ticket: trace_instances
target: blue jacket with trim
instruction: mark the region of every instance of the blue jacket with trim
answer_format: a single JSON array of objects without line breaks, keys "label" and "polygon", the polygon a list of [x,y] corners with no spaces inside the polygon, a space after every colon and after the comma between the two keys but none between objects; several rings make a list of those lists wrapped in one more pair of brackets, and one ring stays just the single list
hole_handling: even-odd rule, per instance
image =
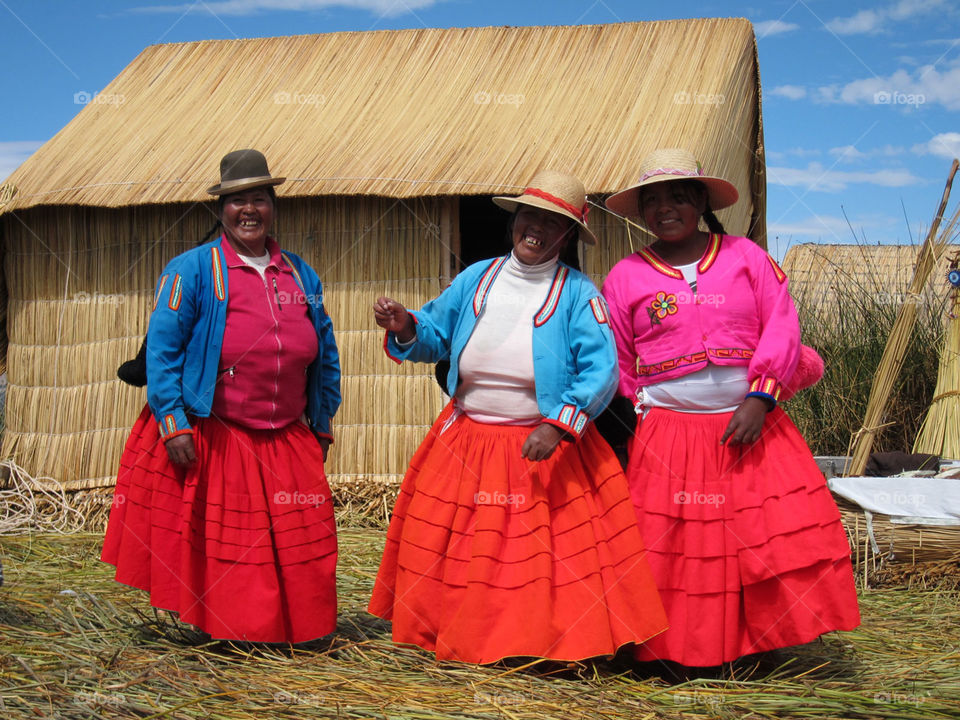
[{"label": "blue jacket with trim", "polygon": [[[207,418],[211,412],[223,341],[229,288],[221,237],[183,253],[169,262],[159,279],[155,294],[155,301],[148,328],[146,361],[148,402],[164,439],[192,431],[187,414]],[[293,270],[295,279],[306,297],[308,311],[318,337],[318,354],[307,370],[307,419],[315,431],[330,437],[331,421],[341,402],[339,357],[333,333],[332,323],[323,306],[322,285],[315,271],[299,256],[283,251],[282,256]]]},{"label": "blue jacket with trim", "polygon": [[[616,346],[610,327],[605,303],[596,287],[586,275],[559,262],[551,287],[543,304],[534,317],[533,337],[534,377],[538,406],[546,421],[580,437],[591,420],[604,409],[614,395],[618,380]],[[473,264],[460,273],[442,294],[411,313],[416,323],[416,340],[404,349],[398,345],[394,334],[387,333],[384,350],[398,363],[405,359],[427,363],[449,358],[451,367],[447,379],[448,392],[453,397],[457,388],[459,358],[483,310],[489,289],[510,255],[490,261],[486,260]]]}]

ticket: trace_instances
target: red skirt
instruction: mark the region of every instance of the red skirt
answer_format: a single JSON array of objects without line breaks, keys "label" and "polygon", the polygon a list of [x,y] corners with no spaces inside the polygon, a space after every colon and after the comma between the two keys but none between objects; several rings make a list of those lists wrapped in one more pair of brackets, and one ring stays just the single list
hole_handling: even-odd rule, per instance
[{"label": "red skirt", "polygon": [[668,659],[689,666],[714,666],[748,654],[809,642],[827,631],[854,629],[860,621],[848,541],[835,503],[807,445],[787,415],[778,408],[768,414],[760,440],[750,447],[720,445],[719,440],[733,414],[687,414],[654,408],[640,424],[632,442],[627,476],[651,566],[666,609],[670,630],[636,649],[638,660]]},{"label": "red skirt", "polygon": [[562,444],[549,459],[536,463],[521,458],[521,447],[532,428],[477,423],[461,415],[441,434],[452,408],[447,406],[412,459],[395,506],[369,612],[393,621],[393,641],[434,651],[437,658],[487,664],[511,655],[571,661],[614,653],[621,645],[643,641],[666,629],[664,613],[650,573],[623,473],[612,451],[591,426],[581,440]]},{"label": "red skirt", "polygon": [[336,626],[336,577],[337,545],[332,502],[323,467],[322,450],[307,427],[297,421],[280,430],[253,430],[212,418],[197,419],[194,437],[198,462],[185,471],[170,462],[149,408],[145,408],[132,430],[123,453],[101,559],[116,566],[116,580],[149,592],[151,605],[178,613],[180,618],[217,638],[261,642],[302,642],[330,634]]}]

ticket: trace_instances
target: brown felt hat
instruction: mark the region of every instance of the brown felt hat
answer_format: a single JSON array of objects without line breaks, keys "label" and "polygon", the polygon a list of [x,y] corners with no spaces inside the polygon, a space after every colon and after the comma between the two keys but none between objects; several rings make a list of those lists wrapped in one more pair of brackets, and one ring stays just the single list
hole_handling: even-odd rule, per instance
[{"label": "brown felt hat", "polygon": [[282,184],[286,177],[271,177],[265,156],[257,150],[249,149],[242,149],[230,152],[223,156],[220,165],[221,183],[208,188],[207,192],[212,195],[223,195],[261,186]]},{"label": "brown felt hat", "polygon": [[584,186],[574,175],[561,172],[544,170],[537,173],[523,193],[518,196],[498,196],[493,198],[494,203],[511,212],[519,205],[527,205],[551,211],[574,220],[579,228],[579,239],[589,244],[596,244],[597,238],[587,226],[587,216],[588,206]]},{"label": "brown felt hat", "polygon": [[707,189],[710,210],[718,210],[735,204],[738,199],[738,191],[733,184],[724,179],[706,175],[700,163],[691,152],[680,149],[662,149],[652,152],[640,162],[640,178],[636,184],[609,197],[605,203],[606,207],[621,216],[632,217],[640,217],[639,194],[644,186],[667,181],[694,180],[701,182]]}]

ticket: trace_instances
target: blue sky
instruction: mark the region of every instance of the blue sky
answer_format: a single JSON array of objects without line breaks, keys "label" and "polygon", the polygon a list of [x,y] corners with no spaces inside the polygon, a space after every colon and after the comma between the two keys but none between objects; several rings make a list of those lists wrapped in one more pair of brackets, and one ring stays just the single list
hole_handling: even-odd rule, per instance
[{"label": "blue sky", "polygon": [[871,243],[917,242],[938,204],[952,157],[960,156],[960,6],[953,0],[897,0],[879,3],[775,0],[757,4],[708,1],[657,3],[620,0],[565,0],[549,3],[485,0],[213,0],[207,2],[83,0],[0,0],[0,62],[6,101],[0,120],[0,180],[72,119],[84,106],[75,100],[99,92],[147,45],[217,38],[256,37],[358,30],[505,25],[567,25],[698,17],[746,17],[754,23],[758,38],[767,160],[769,247],[780,258],[791,243],[859,241]]}]

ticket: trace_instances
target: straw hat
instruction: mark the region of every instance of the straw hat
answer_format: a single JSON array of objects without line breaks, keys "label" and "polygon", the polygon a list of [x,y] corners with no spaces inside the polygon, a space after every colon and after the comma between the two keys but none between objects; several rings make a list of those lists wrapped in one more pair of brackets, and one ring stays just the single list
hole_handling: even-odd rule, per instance
[{"label": "straw hat", "polygon": [[493,202],[512,213],[519,205],[526,205],[551,211],[574,220],[579,227],[579,239],[589,244],[596,244],[597,239],[587,226],[587,216],[588,208],[584,186],[575,176],[562,172],[543,170],[536,174],[524,192],[518,196],[498,196],[493,198]]},{"label": "straw hat", "polygon": [[710,210],[716,210],[730,206],[738,201],[738,191],[733,184],[719,177],[706,176],[701,165],[691,152],[680,149],[661,149],[650,154],[641,161],[640,179],[634,186],[610,196],[605,203],[606,207],[622,216],[640,216],[638,197],[642,187],[660,182],[695,179],[707,188]]},{"label": "straw hat", "polygon": [[265,156],[257,150],[249,149],[243,149],[230,152],[223,156],[220,165],[221,183],[208,188],[207,192],[212,195],[222,195],[267,185],[278,185],[286,181],[284,177],[271,178]]}]

